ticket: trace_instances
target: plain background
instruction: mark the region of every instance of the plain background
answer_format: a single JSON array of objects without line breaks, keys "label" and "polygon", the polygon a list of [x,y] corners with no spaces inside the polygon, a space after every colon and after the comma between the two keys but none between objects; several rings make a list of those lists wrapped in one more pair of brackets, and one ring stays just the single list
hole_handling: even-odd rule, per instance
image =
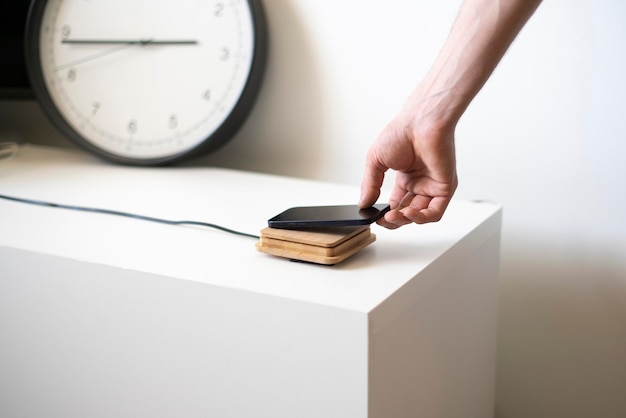
[{"label": "plain background", "polygon": [[[456,198],[492,200],[504,205],[500,307],[497,412],[499,418],[586,417],[620,418],[626,416],[626,168],[626,136],[624,132],[626,104],[626,3],[620,0],[545,0],[464,116],[456,132],[460,184]],[[304,0],[264,0],[271,39],[268,69],[258,102],[243,129],[225,147],[195,163],[359,185],[366,149],[397,111],[433,61],[455,17],[460,1],[392,0],[344,0],[339,2]],[[34,101],[0,101],[0,139],[72,147],[51,127]],[[356,203],[357,195],[345,198]],[[421,227],[412,225],[416,235]]]}]

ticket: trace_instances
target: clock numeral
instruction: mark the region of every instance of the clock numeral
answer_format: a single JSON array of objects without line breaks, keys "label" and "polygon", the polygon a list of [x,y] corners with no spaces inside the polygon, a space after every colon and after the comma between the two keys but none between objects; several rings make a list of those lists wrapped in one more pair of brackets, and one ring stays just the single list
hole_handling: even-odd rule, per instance
[{"label": "clock numeral", "polygon": [[211,91],[212,90],[208,89],[203,93],[202,97],[204,100],[209,101],[211,98]]},{"label": "clock numeral", "polygon": [[71,32],[71,26],[69,25],[64,25],[61,30],[61,33],[63,38],[67,38],[70,36]]},{"label": "clock numeral", "polygon": [[73,82],[76,80],[77,76],[77,72],[75,68],[70,68],[67,73],[67,80],[71,82]]},{"label": "clock numeral", "polygon": [[230,57],[230,51],[228,47],[222,47],[220,51],[219,59],[223,61],[227,61]]},{"label": "clock numeral", "polygon": [[169,118],[168,125],[170,129],[174,129],[178,127],[178,120],[176,115],[172,114]]},{"label": "clock numeral", "polygon": [[128,131],[131,135],[136,133],[137,131],[138,126],[137,125],[137,121],[133,119],[132,119],[128,122],[127,129]]},{"label": "clock numeral", "polygon": [[92,116],[95,116],[99,109],[101,105],[99,101],[98,103],[97,101],[92,103]]},{"label": "clock numeral", "polygon": [[214,15],[214,16],[218,17],[222,16],[225,6],[223,2],[217,2],[215,6]]}]

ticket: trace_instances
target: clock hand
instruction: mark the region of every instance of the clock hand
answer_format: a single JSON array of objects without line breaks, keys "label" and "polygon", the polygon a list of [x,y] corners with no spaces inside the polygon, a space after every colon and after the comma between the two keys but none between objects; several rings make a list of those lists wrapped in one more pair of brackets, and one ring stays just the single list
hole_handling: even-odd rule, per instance
[{"label": "clock hand", "polygon": [[118,45],[99,52],[95,54],[72,61],[56,67],[55,71],[58,71],[102,57],[110,54],[119,51],[138,45],[144,46],[147,45],[195,45],[199,43],[194,40],[158,40],[156,41],[152,39],[140,40],[110,40],[88,39],[64,39],[61,43],[68,44],[87,45],[91,44],[108,45]]},{"label": "clock hand", "polygon": [[195,40],[160,40],[148,39],[126,40],[104,39],[64,39],[61,43],[68,44],[113,44],[136,45],[194,45],[199,43]]},{"label": "clock hand", "polygon": [[128,44],[123,44],[115,47],[109,48],[105,50],[98,53],[81,58],[64,64],[56,67],[54,71],[59,71],[86,62],[108,55],[112,53],[126,49],[135,45],[136,44],[130,44],[126,43]]}]

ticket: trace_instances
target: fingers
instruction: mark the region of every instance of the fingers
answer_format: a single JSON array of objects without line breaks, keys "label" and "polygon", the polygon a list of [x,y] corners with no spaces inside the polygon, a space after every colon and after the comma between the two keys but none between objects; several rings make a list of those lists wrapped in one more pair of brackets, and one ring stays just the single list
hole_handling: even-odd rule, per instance
[{"label": "fingers", "polygon": [[439,221],[445,212],[451,198],[447,197],[432,197],[420,195],[413,195],[410,199],[409,194],[401,201],[407,205],[400,205],[386,213],[384,217],[376,223],[388,229],[395,229],[411,223],[421,224]]},{"label": "fingers", "polygon": [[376,203],[380,195],[380,189],[382,186],[384,180],[385,170],[378,168],[374,164],[367,162],[361,184],[361,197],[358,204],[360,208],[366,208],[371,206]]},{"label": "fingers", "polygon": [[[418,201],[418,204],[414,203],[409,206],[402,209],[400,211],[404,218],[412,222],[420,224],[440,221],[451,199],[448,197],[440,197],[426,198],[422,196],[417,196],[414,202]],[[425,200],[429,200],[427,207],[422,207]]]}]

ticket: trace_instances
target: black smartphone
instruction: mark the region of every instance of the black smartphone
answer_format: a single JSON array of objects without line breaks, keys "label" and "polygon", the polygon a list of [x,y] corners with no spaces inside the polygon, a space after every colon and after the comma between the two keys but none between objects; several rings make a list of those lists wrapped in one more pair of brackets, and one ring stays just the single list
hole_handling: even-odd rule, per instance
[{"label": "black smartphone", "polygon": [[331,227],[358,226],[371,224],[383,216],[390,208],[389,204],[376,204],[368,208],[362,209],[355,205],[317,206],[309,206],[293,207],[286,210],[268,220],[268,226],[273,228],[286,229],[316,228],[323,227]]}]

